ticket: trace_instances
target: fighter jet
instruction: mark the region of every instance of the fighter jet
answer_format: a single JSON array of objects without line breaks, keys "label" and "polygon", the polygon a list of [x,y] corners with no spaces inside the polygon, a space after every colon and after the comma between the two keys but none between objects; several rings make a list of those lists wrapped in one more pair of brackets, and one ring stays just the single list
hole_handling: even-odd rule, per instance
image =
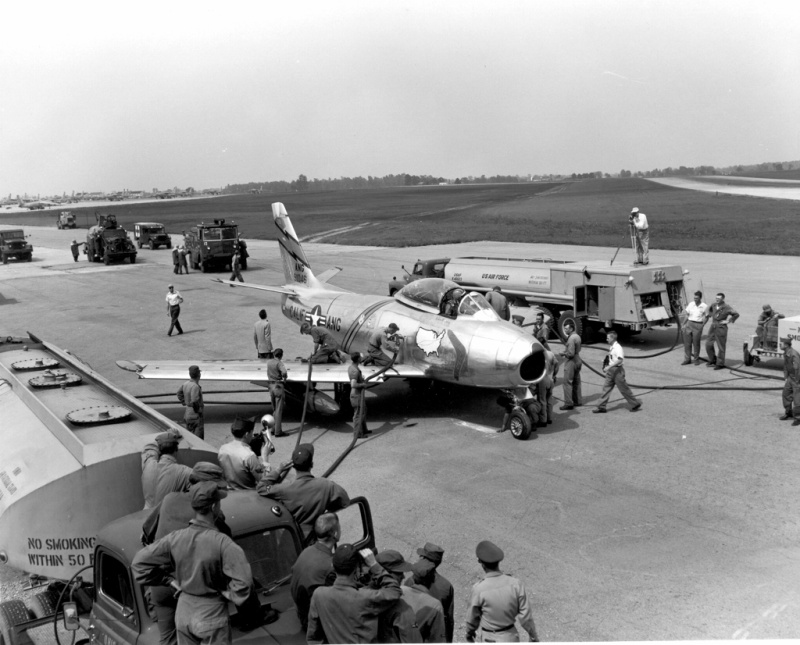
[{"label": "fighter jet", "polygon": [[[381,380],[389,378],[424,379],[484,388],[519,388],[536,383],[545,375],[544,349],[531,335],[499,317],[480,293],[466,291],[454,282],[437,278],[427,278],[411,282],[392,297],[357,294],[326,283],[342,269],[335,268],[315,276],[283,204],[274,202],[272,209],[287,283],[281,287],[215,280],[239,288],[256,289],[282,295],[282,314],[298,325],[305,323],[326,328],[346,353],[367,352],[369,339],[375,330],[387,328],[392,322],[399,328],[397,335],[398,351],[393,364],[380,375]],[[137,372],[140,378],[185,380],[190,365],[198,364],[205,380],[249,381],[261,385],[266,382],[266,360],[151,360],[117,361],[121,368]],[[304,387],[306,381],[339,384],[339,401],[342,386],[349,383],[346,364],[312,364],[284,361],[288,372],[287,393],[293,383]],[[322,393],[316,392],[309,403],[310,408],[332,413],[338,412],[338,404]],[[361,368],[365,377],[375,376],[384,368],[368,365]]]}]

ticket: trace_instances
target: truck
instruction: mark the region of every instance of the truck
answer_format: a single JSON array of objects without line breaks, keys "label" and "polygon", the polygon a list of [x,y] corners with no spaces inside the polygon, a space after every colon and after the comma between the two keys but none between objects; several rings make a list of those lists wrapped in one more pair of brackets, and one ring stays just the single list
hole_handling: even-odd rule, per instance
[{"label": "truck", "polygon": [[[142,524],[146,515],[141,482],[141,448],[159,433],[183,428],[112,384],[74,354],[29,334],[21,337],[0,337],[0,439],[4,448],[0,456],[0,563],[30,575],[35,584],[26,598],[18,597],[0,603],[0,645],[17,645],[52,642],[54,622],[63,642],[69,642],[69,630],[81,641],[157,645],[160,634],[144,588],[137,584],[129,566],[141,547]],[[285,505],[250,491],[233,491],[221,504],[235,540],[246,552],[260,600],[274,610],[275,621],[246,633],[234,627],[235,642],[306,642],[289,591],[290,570],[303,546],[303,533]],[[368,500],[358,497],[339,513],[343,539],[362,548],[376,546]],[[177,459],[189,467],[200,461],[217,461],[216,448],[184,430]],[[75,596],[84,602],[62,602]]]},{"label": "truck", "polygon": [[[225,219],[214,219],[212,224],[201,223],[191,228],[184,236],[186,250],[189,254],[191,264],[194,269],[207,272],[214,268],[230,269],[232,258],[239,245],[238,239],[239,237],[238,226],[233,222],[226,224]],[[240,268],[245,269],[246,265]]]},{"label": "truck", "polygon": [[72,229],[76,228],[76,221],[74,216],[71,211],[61,211],[57,217],[57,228],[61,230],[62,229]]},{"label": "truck", "polygon": [[164,225],[156,222],[138,222],[134,224],[134,238],[139,249],[140,249],[146,244],[153,251],[161,246],[165,246],[168,250],[172,248],[171,236],[166,233]]},{"label": "truck", "polygon": [[90,262],[103,262],[107,265],[115,261],[123,261],[128,258],[131,264],[135,263],[137,252],[136,248],[130,240],[126,231],[118,225],[115,215],[96,215],[97,224],[91,227],[87,233],[86,242],[84,250]]},{"label": "truck", "polygon": [[569,260],[481,257],[444,258],[417,261],[411,271],[398,280],[396,276],[389,283],[389,293],[392,297],[407,284],[420,278],[435,277],[448,279],[470,290],[485,293],[497,286],[508,299],[513,310],[528,320],[534,307],[544,313],[547,324],[565,340],[564,325],[569,321],[573,322],[577,332],[585,342],[594,341],[601,329],[614,327],[624,332],[637,333],[644,329],[676,323],[687,302],[684,285],[685,272],[679,265],[636,265],[599,261],[578,262]]},{"label": "truck", "polygon": [[20,261],[25,260],[30,262],[32,259],[33,246],[25,241],[25,235],[23,229],[9,229],[5,230],[0,230],[0,252],[3,264],[7,264],[10,257]]}]

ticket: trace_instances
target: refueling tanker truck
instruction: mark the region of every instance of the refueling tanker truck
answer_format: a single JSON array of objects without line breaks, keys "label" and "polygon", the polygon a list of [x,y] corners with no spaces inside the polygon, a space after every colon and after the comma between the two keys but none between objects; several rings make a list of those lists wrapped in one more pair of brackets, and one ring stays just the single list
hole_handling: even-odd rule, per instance
[{"label": "refueling tanker truck", "polygon": [[533,316],[531,306],[542,311],[548,324],[565,340],[564,325],[572,320],[578,333],[586,343],[595,340],[599,329],[613,327],[623,331],[637,333],[644,329],[678,322],[678,316],[687,304],[684,283],[685,271],[678,265],[647,265],[615,264],[605,261],[576,262],[567,260],[481,257],[461,257],[418,260],[411,271],[399,280],[395,277],[389,284],[389,294],[393,295],[412,280],[428,277],[439,277],[453,281],[467,289],[485,293],[497,286],[509,300],[513,312],[522,316],[528,322]]},{"label": "refueling tanker truck", "polygon": [[[26,338],[0,337],[0,511],[0,568],[13,575],[12,568],[31,575],[31,582],[49,579],[49,584],[30,589],[19,597],[0,603],[0,645],[28,645],[53,642],[54,628],[59,642],[158,645],[159,631],[147,590],[136,582],[129,566],[141,547],[142,524],[149,511],[143,509],[141,449],[164,430],[183,431],[177,461],[190,466],[199,461],[217,461],[216,449],[113,385],[78,357],[30,334]],[[234,643],[301,643],[306,641],[289,590],[290,571],[303,546],[303,533],[285,506],[251,491],[233,491],[221,504],[235,540],[245,551],[252,568],[255,587],[268,623],[246,632],[239,628],[234,614]],[[356,498],[339,513],[343,541],[375,548],[370,508],[365,498]]]}]

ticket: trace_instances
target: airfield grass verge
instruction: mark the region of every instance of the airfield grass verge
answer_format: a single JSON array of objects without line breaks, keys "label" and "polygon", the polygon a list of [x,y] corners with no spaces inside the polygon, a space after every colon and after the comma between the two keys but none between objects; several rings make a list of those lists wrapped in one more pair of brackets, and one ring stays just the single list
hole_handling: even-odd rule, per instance
[{"label": "airfield grass verge", "polygon": [[[95,209],[73,209],[81,228],[94,224],[94,211],[116,214],[121,225],[131,232],[135,221],[156,221],[165,224],[169,233],[180,233],[198,222],[221,218],[238,223],[244,238],[276,239],[270,204],[278,200],[285,204],[299,237],[337,244],[391,246],[398,247],[467,242],[482,240],[585,245],[614,247],[629,244],[627,218],[632,206],[638,206],[648,217],[651,228],[651,248],[739,253],[797,255],[795,237],[785,233],[794,229],[800,215],[800,202],[743,196],[723,195],[668,187],[642,179],[633,178],[554,183],[458,185],[302,193],[241,195],[148,204],[127,203]],[[47,211],[0,216],[0,224],[54,225],[58,208]],[[332,236],[323,234],[342,228]]]}]

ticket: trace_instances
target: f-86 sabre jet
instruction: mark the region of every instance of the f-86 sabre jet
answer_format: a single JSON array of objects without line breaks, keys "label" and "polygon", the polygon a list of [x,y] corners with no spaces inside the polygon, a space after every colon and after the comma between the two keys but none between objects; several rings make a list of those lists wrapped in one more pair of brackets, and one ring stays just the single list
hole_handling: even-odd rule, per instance
[{"label": "f-86 sabre jet", "polygon": [[[284,316],[299,325],[306,323],[326,328],[344,352],[367,352],[370,335],[392,323],[397,324],[399,349],[394,363],[378,377],[382,380],[388,378],[423,379],[484,388],[515,388],[528,386],[540,380],[545,372],[544,349],[530,334],[499,317],[480,293],[466,291],[454,282],[436,277],[412,281],[392,297],[357,294],[326,283],[341,270],[336,268],[315,276],[283,204],[273,202],[272,209],[287,285],[271,286],[216,280],[237,288],[257,289],[282,295],[281,309]],[[189,365],[196,364],[201,368],[204,381],[247,381],[263,386],[267,385],[266,359],[230,360],[148,360],[118,361],[119,367],[137,372],[140,378],[181,380],[186,379]],[[286,394],[302,400],[310,366],[313,383],[335,383],[336,400],[317,390],[309,400],[309,410],[335,414],[348,386],[347,364],[309,364],[296,361],[283,361],[288,371]],[[362,364],[363,377],[375,376],[383,367]]]}]

